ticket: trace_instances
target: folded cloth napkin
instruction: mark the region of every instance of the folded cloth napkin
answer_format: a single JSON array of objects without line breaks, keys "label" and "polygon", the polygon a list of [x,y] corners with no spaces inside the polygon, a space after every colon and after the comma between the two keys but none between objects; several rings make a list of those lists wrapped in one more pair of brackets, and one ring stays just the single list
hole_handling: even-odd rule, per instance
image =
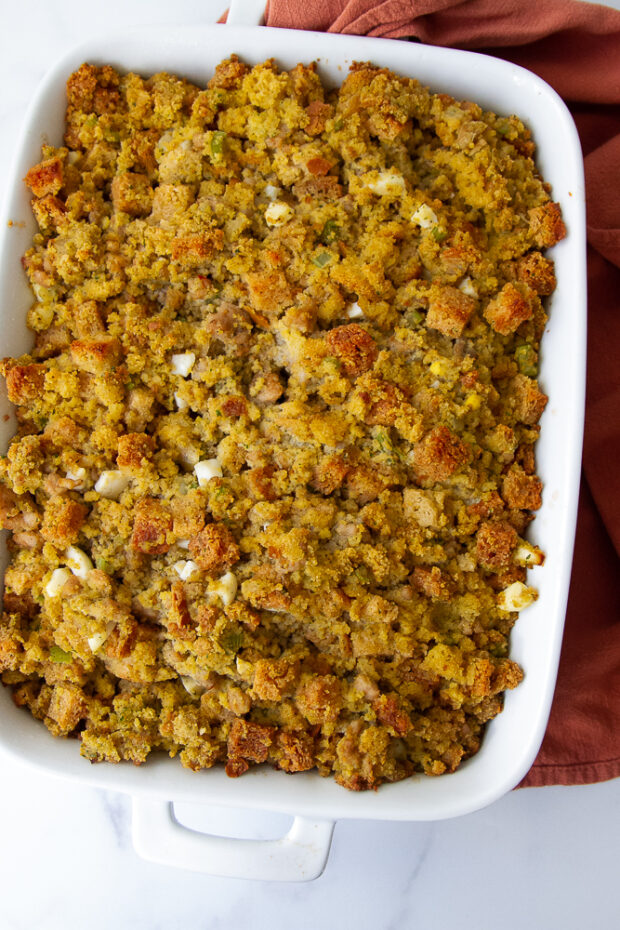
[{"label": "folded cloth napkin", "polygon": [[265,19],[268,26],[359,34],[392,38],[413,37],[429,44],[479,50],[502,57],[534,71],[554,87],[570,106],[580,132],[586,167],[589,305],[588,368],[585,441],[577,536],[567,618],[557,686],[547,731],[538,757],[522,784],[531,786],[592,783],[620,775],[620,281],[620,12],[602,6],[571,0],[419,0],[291,0],[268,0]]}]

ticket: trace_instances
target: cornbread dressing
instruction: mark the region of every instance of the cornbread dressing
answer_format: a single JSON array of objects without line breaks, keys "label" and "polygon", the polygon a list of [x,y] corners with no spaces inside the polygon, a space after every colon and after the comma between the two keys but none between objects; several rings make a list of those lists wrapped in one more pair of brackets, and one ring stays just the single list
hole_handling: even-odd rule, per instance
[{"label": "cornbread dressing", "polygon": [[315,769],[351,790],[368,789],[418,773],[447,774],[479,749],[485,723],[501,711],[504,691],[519,684],[523,672],[509,656],[509,633],[519,612],[537,597],[525,575],[544,555],[523,537],[542,496],[533,450],[547,398],[537,383],[538,351],[547,316],[541,301],[555,289],[553,262],[543,253],[566,234],[560,211],[536,169],[531,135],[517,116],[501,117],[367,63],[355,63],[339,89],[325,89],[314,64],[282,72],[272,60],[251,68],[233,56],[219,65],[205,90],[165,72],[149,78],[85,64],[69,78],[65,146],[43,146],[42,161],[26,174],[39,231],[22,262],[36,296],[26,322],[35,335],[32,353],[1,363],[19,426],[0,467],[0,510],[10,549],[0,633],[0,670],[13,695],[56,736],[78,736],[83,757],[91,761],[143,763],[152,750],[164,750],[195,771],[222,762],[233,777],[264,761],[289,773]]}]

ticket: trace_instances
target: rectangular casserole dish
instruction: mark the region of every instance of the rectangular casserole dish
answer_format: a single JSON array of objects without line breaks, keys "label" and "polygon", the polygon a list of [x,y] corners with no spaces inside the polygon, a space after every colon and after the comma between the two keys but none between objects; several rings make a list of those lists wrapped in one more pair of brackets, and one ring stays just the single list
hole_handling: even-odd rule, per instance
[{"label": "rectangular casserole dish", "polygon": [[[223,875],[298,880],[316,877],[325,865],[334,819],[353,818],[424,821],[447,818],[481,809],[514,787],[529,769],[541,743],[550,710],[559,657],[570,575],[579,483],[584,400],[586,295],[583,163],[578,137],[567,107],[549,86],[526,70],[487,56],[399,41],[230,25],[142,28],[91,40],[66,55],[48,74],[31,105],[7,186],[9,192],[0,224],[0,355],[18,355],[28,350],[32,341],[24,320],[32,297],[19,263],[36,229],[23,179],[28,168],[39,160],[41,143],[62,144],[66,78],[85,61],[148,74],[166,70],[205,84],[218,61],[234,52],[251,65],[273,56],[284,69],[316,59],[324,80],[341,83],[352,60],[366,60],[418,79],[434,90],[477,102],[500,114],[517,113],[531,129],[537,145],[537,164],[563,211],[569,235],[552,250],[559,285],[548,305],[549,321],[543,342],[540,381],[550,400],[541,422],[542,432],[537,447],[538,472],[544,484],[543,502],[529,538],[546,553],[546,562],[530,579],[539,591],[539,600],[520,617],[511,636],[511,657],[525,669],[524,682],[506,696],[504,712],[488,725],[480,752],[451,775],[435,779],[419,776],[357,795],[314,773],[287,774],[257,768],[233,782],[220,767],[196,775],[166,757],[154,758],[140,768],[106,765],[88,766],[73,741],[53,740],[42,725],[13,705],[9,689],[0,689],[0,748],[44,771],[134,796],[134,837],[139,853],[154,860]],[[291,832],[281,840],[261,843],[202,836],[178,827],[172,815],[172,801],[208,803],[285,812],[297,815]],[[0,442],[5,451],[15,423],[1,419],[11,409],[3,386],[0,400]],[[229,19],[251,18],[253,3],[234,8]]]}]

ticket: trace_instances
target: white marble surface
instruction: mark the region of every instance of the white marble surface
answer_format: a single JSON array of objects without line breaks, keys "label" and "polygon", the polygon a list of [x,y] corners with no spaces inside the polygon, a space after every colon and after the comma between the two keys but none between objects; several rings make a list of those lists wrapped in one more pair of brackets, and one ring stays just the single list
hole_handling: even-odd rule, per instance
[{"label": "white marble surface", "polygon": [[[206,930],[272,930],[280,927],[371,930],[399,930],[418,925],[429,929],[449,926],[464,930],[520,930],[524,927],[575,930],[618,927],[620,918],[619,850],[620,779],[590,787],[533,789],[513,792],[484,811],[451,821],[432,824],[338,823],[326,872],[314,883],[286,885],[213,878],[153,865],[137,858],[130,839],[130,798],[43,776],[0,754],[0,930],[83,930],[125,930],[169,930],[190,926]],[[79,0],[2,0],[2,29],[0,33],[0,124],[3,128],[0,150],[0,198],[5,194],[4,181],[11,155],[11,144],[32,93],[48,67],[69,47],[117,23],[198,23],[214,20],[227,5],[219,0],[110,0],[92,5]],[[231,830],[250,836],[275,836],[286,831],[288,818],[235,812],[228,814],[184,805],[177,813],[184,824],[217,831],[230,819]]]}]

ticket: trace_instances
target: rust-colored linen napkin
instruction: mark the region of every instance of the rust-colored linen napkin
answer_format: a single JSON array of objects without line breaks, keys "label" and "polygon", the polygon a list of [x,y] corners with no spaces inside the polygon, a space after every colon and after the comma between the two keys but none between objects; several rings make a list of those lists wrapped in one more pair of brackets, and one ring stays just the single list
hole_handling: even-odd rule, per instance
[{"label": "rust-colored linen napkin", "polygon": [[267,0],[266,24],[270,26],[370,35],[391,38],[414,37],[425,43],[483,51],[510,60],[535,72],[553,86],[571,107],[580,133],[586,164],[589,302],[588,371],[585,442],[576,547],[559,676],[548,728],[537,760],[521,784],[531,786],[592,783],[620,775],[620,195],[620,12],[576,0],[411,0],[291,0]]}]

